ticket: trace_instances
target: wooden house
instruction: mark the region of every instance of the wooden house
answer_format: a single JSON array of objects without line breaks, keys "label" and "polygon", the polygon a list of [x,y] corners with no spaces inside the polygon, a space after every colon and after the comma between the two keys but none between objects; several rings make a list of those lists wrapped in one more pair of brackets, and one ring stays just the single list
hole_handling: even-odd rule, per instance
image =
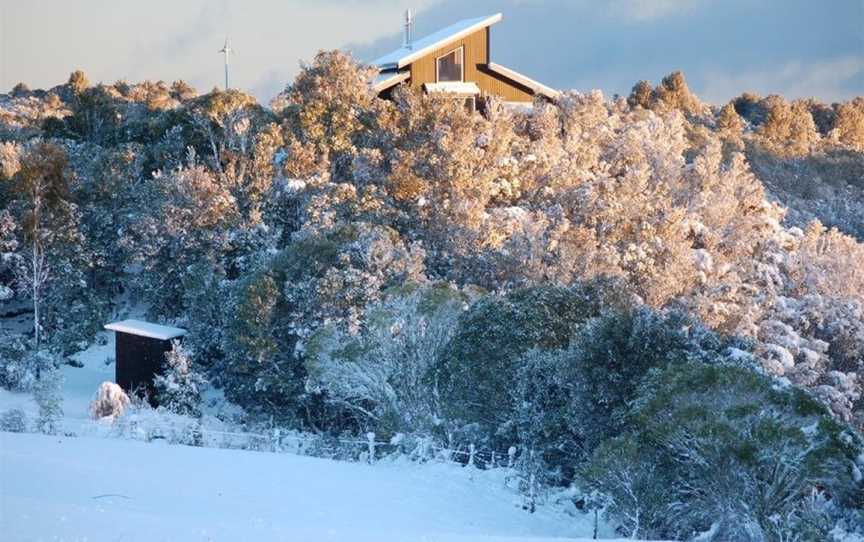
[{"label": "wooden house", "polygon": [[558,97],[558,92],[526,76],[492,61],[490,49],[490,27],[503,19],[501,14],[463,20],[415,41],[411,38],[412,22],[410,11],[406,14],[404,43],[401,47],[371,63],[380,70],[372,88],[381,96],[386,98],[398,84],[404,83],[413,87],[420,87],[427,93],[472,100],[489,95],[499,96],[504,102],[531,103],[536,95],[552,100]]},{"label": "wooden house", "polygon": [[146,395],[155,407],[154,377],[162,372],[165,361],[165,353],[172,350],[172,340],[179,339],[188,333],[184,329],[132,319],[128,319],[104,325],[105,329],[115,331],[115,381],[125,391],[130,394]]}]

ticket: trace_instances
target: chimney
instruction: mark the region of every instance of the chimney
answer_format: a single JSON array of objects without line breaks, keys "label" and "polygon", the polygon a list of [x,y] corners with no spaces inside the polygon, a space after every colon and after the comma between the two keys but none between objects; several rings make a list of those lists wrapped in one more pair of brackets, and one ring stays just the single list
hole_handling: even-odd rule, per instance
[{"label": "chimney", "polygon": [[414,19],[410,8],[405,10],[404,32],[404,36],[403,47],[408,49],[412,49],[412,34]]}]

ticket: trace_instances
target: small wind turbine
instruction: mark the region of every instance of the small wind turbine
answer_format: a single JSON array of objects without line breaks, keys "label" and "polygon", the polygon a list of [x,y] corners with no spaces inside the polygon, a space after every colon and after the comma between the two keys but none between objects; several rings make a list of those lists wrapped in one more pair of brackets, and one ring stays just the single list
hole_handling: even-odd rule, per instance
[{"label": "small wind turbine", "polygon": [[229,55],[236,53],[230,46],[228,37],[226,37],[223,48],[217,52],[224,54],[225,83],[225,90],[228,90],[229,86]]}]

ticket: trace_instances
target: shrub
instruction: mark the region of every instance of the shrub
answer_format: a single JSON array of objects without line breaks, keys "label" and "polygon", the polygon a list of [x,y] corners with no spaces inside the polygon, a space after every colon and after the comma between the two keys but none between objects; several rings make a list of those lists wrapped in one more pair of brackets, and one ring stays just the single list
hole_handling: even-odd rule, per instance
[{"label": "shrub", "polygon": [[5,431],[9,432],[22,433],[26,431],[27,427],[27,419],[25,413],[19,409],[11,409],[4,412],[0,417],[0,431]]},{"label": "shrub", "polygon": [[478,300],[459,319],[454,336],[445,349],[433,375],[442,400],[445,415],[456,429],[471,424],[478,424],[485,438],[503,437],[503,444],[511,444],[514,437],[510,421],[514,410],[514,398],[505,391],[514,389],[522,355],[531,349],[552,350],[566,347],[574,330],[587,319],[598,314],[603,304],[603,293],[593,286],[556,287],[539,286],[512,291],[504,296],[489,295]]},{"label": "shrub", "polygon": [[14,391],[30,391],[35,383],[38,363],[38,358],[27,351],[24,337],[20,335],[13,335],[0,332],[0,387]]},{"label": "shrub", "polygon": [[41,432],[47,434],[55,434],[59,429],[59,424],[63,416],[61,391],[63,380],[63,376],[59,369],[53,368],[43,368],[34,386],[34,398],[39,408],[39,412],[37,420],[37,429]]},{"label": "shrub", "polygon": [[100,386],[89,407],[91,417],[96,420],[108,418],[112,421],[120,417],[130,404],[130,400],[126,393],[116,384],[112,382],[103,382]]},{"label": "shrub", "polygon": [[609,498],[608,516],[624,525],[625,531],[633,536],[687,539],[699,535],[705,540],[737,540],[741,541],[827,539],[833,524],[864,505],[864,493],[860,473],[864,447],[860,435],[832,419],[826,409],[806,392],[793,386],[783,386],[749,368],[687,361],[648,373],[627,416],[629,431],[600,445],[582,473],[589,488],[598,490]]},{"label": "shrub", "polygon": [[717,360],[726,358],[734,351],[728,347],[741,345],[716,335],[682,312],[666,314],[643,308],[613,311],[587,321],[570,339],[568,348],[550,352],[535,351],[520,359],[512,401],[517,406],[515,420],[521,446],[536,449],[556,477],[566,481],[571,478],[574,467],[587,458],[603,441],[624,431],[627,426],[624,416],[628,404],[634,399],[639,381],[651,370],[691,360]]},{"label": "shrub", "polygon": [[433,432],[440,415],[434,388],[429,383],[428,374],[453,333],[456,320],[462,311],[466,295],[446,284],[430,286],[407,285],[400,288],[384,301],[368,308],[366,318],[367,324],[362,333],[355,337],[342,328],[335,326],[324,327],[312,337],[306,351],[305,363],[309,376],[307,388],[318,388],[325,401],[355,421],[357,427],[383,434],[402,432],[428,434]]}]

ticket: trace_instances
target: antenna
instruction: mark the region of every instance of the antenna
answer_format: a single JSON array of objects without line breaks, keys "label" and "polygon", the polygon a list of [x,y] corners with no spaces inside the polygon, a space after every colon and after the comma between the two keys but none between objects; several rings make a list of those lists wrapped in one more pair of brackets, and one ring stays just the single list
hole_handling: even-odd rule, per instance
[{"label": "antenna", "polygon": [[229,86],[229,55],[235,52],[230,46],[228,37],[226,37],[223,48],[217,52],[224,54],[225,85],[225,90],[228,90]]},{"label": "antenna", "polygon": [[414,20],[412,12],[410,8],[405,10],[404,31],[404,40],[403,47],[408,49],[412,49],[412,32],[413,28]]}]

